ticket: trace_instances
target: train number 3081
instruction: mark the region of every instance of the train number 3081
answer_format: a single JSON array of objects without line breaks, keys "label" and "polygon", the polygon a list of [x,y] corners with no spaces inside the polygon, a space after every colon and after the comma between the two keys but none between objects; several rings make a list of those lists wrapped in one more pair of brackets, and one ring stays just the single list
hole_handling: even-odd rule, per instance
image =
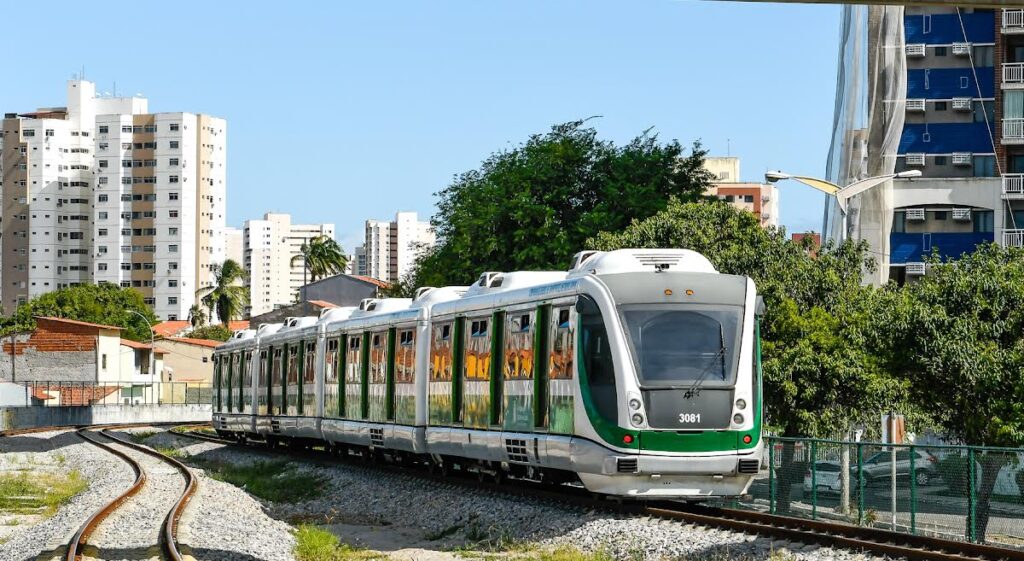
[{"label": "train number 3081", "polygon": [[679,423],[700,423],[701,418],[701,414],[689,413],[681,413],[678,415]]}]

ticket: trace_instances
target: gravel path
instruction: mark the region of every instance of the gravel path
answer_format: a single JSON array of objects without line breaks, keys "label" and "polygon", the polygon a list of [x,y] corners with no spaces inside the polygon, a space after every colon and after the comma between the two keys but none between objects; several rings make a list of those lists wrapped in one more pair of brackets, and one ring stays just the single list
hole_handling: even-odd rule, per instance
[{"label": "gravel path", "polygon": [[[409,474],[389,473],[347,463],[332,465],[299,461],[300,469],[325,479],[328,488],[315,499],[294,504],[265,504],[268,513],[279,520],[303,520],[330,526],[379,526],[384,540],[364,545],[393,553],[426,545],[441,552],[456,547],[500,548],[504,544],[525,542],[549,547],[570,546],[587,551],[605,551],[622,560],[703,559],[767,559],[780,551],[800,560],[824,560],[885,559],[853,552],[793,543],[664,520],[614,515],[573,506],[557,505],[534,499],[475,490],[455,484],[437,483]],[[187,453],[209,459],[239,463],[283,457],[257,450],[186,439],[166,433],[152,437],[161,446],[182,447]]]},{"label": "gravel path", "polygon": [[[291,526],[287,523],[273,518],[267,514],[267,505],[238,487],[207,477],[201,468],[192,467],[197,477],[198,491],[192,498],[179,522],[178,537],[181,551],[190,553],[199,561],[294,561],[292,550],[295,544]],[[150,446],[180,448],[184,454],[206,458],[212,449],[222,449],[221,445],[178,437],[166,432],[161,432],[147,439],[145,444]],[[189,463],[187,456],[183,461]]]},{"label": "gravel path", "polygon": [[98,526],[88,541],[84,553],[86,559],[114,560],[127,559],[135,560],[160,558],[160,534],[165,517],[180,497],[185,485],[183,476],[171,465],[161,460],[110,439],[105,439],[109,445],[127,454],[141,465],[147,478],[141,490],[123,504]]},{"label": "gravel path", "polygon": [[133,479],[131,472],[121,460],[84,441],[70,429],[51,432],[4,437],[0,438],[0,471],[29,468],[65,474],[77,469],[89,483],[89,487],[58,510],[54,516],[31,524],[27,523],[11,526],[9,521],[5,520],[3,537],[9,540],[0,547],[0,561],[27,561],[32,559],[51,560],[63,559],[64,547],[87,517],[114,498],[130,485]]}]

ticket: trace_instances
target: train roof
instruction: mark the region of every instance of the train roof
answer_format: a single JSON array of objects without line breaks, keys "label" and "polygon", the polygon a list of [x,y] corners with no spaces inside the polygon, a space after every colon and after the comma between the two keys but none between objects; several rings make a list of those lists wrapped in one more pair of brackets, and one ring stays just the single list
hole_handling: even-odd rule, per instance
[{"label": "train roof", "polygon": [[418,289],[414,298],[371,298],[363,300],[359,306],[324,309],[319,316],[287,318],[284,323],[263,325],[257,333],[241,335],[218,348],[237,349],[258,334],[260,342],[271,343],[316,335],[321,327],[331,332],[427,319],[432,313],[443,315],[523,302],[571,296],[579,292],[580,280],[592,276],[655,272],[719,274],[712,263],[700,253],[685,249],[622,249],[610,251],[582,251],[576,254],[568,271],[541,271],[485,272],[471,286],[425,287]]}]

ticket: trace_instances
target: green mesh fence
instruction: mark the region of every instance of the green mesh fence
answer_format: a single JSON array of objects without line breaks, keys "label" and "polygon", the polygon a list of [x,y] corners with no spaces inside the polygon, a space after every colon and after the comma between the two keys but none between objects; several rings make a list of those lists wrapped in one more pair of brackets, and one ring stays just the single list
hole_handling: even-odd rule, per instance
[{"label": "green mesh fence", "polygon": [[1015,547],[1024,547],[1024,449],[1012,449],[927,445],[888,445],[878,443],[768,437],[764,467],[751,486],[752,501],[744,505],[787,516],[832,520],[910,533]]}]

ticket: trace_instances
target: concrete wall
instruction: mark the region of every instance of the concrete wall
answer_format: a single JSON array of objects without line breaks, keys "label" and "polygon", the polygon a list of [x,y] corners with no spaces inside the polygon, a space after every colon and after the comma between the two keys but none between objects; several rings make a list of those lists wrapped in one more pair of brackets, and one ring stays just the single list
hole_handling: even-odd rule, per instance
[{"label": "concrete wall", "polygon": [[10,430],[49,426],[64,426],[106,424],[198,422],[209,421],[212,415],[212,405],[201,405],[119,406],[62,407],[0,407],[0,430]]},{"label": "concrete wall", "polygon": [[5,352],[0,355],[0,380],[11,381],[47,381],[51,380],[93,382],[97,381],[97,355],[95,349],[81,350],[44,350],[38,347],[29,346],[29,335],[17,335],[16,340],[17,351],[12,362],[10,338],[5,338],[4,343]]},{"label": "concrete wall", "polygon": [[171,339],[163,339],[156,342],[157,348],[164,352],[162,365],[158,372],[160,372],[162,381],[174,382],[179,381],[201,381],[212,382],[213,376],[213,364],[212,360],[213,348],[188,343]]}]

